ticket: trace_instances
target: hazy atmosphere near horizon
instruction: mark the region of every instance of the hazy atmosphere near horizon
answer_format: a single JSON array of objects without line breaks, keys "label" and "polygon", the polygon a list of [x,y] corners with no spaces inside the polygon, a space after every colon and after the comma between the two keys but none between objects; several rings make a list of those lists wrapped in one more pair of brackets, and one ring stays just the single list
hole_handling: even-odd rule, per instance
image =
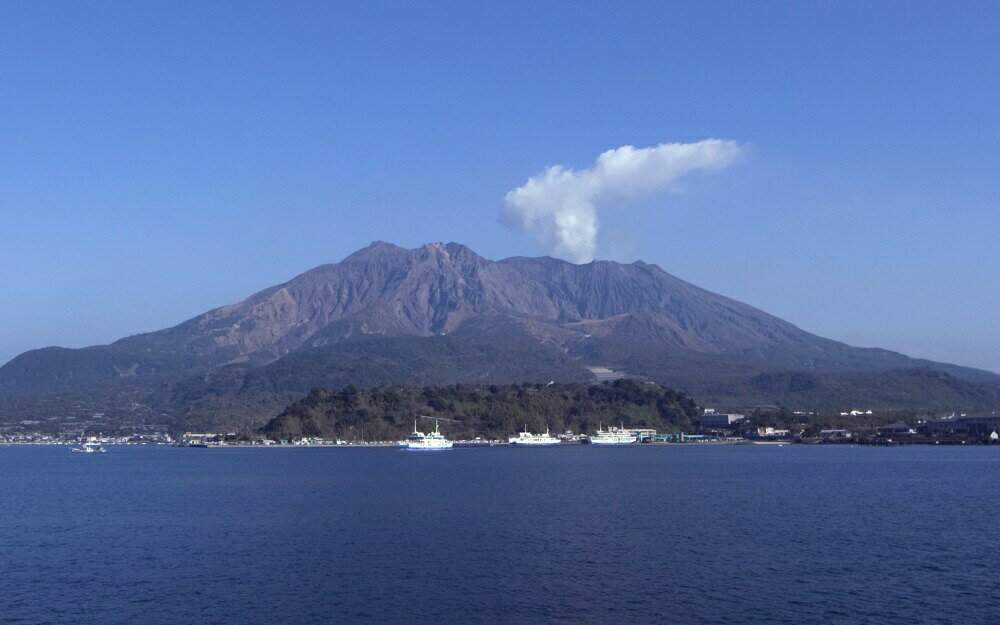
[{"label": "hazy atmosphere near horizon", "polygon": [[14,2],[0,8],[0,71],[8,88],[0,91],[0,292],[0,364],[29,349],[52,345],[80,347],[167,327],[384,239],[410,249],[431,241],[459,241],[489,259],[548,254],[576,262],[604,259],[650,262],[692,283],[761,308],[812,332],[859,346],[881,346],[919,357],[1000,371],[1000,337],[993,314],[1000,306],[1000,200],[998,4],[994,3],[639,3],[626,10],[609,3],[406,4],[172,2],[168,3]]}]

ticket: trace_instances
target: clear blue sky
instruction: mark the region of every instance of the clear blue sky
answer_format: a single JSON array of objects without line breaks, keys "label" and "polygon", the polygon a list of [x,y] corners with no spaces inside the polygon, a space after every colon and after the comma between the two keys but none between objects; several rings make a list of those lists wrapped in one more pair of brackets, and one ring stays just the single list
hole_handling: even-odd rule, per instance
[{"label": "clear blue sky", "polygon": [[467,3],[23,2],[0,6],[0,363],[27,349],[49,345],[82,346],[171,325],[382,239],[413,247],[429,241],[460,241],[490,258],[541,253],[533,239],[497,223],[504,194],[552,163],[587,168],[604,149],[716,138],[737,140],[746,150],[727,170],[685,179],[679,193],[652,196],[602,215],[598,257],[654,262],[684,279],[755,305],[823,336],[1000,371],[1000,56],[999,3],[913,2]]}]

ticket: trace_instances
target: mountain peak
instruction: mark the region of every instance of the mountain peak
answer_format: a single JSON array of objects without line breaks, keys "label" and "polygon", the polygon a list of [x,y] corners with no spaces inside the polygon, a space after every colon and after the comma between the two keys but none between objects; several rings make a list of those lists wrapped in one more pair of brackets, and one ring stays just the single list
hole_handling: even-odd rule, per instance
[{"label": "mountain peak", "polygon": [[423,245],[417,251],[443,261],[459,262],[468,261],[480,261],[485,260],[465,245],[454,242],[431,242]]},{"label": "mountain peak", "polygon": [[430,242],[421,246],[418,250],[425,252],[442,256],[448,256],[449,252],[445,243],[439,242]]},{"label": "mountain peak", "polygon": [[404,249],[392,243],[380,240],[377,240],[364,247],[350,254],[347,258],[373,253],[389,251],[403,251]]},{"label": "mountain peak", "polygon": [[362,256],[384,253],[397,253],[401,252],[408,253],[420,252],[444,255],[466,254],[474,256],[479,256],[465,245],[455,242],[428,242],[416,248],[410,249],[388,242],[377,240],[349,255],[344,259]]}]

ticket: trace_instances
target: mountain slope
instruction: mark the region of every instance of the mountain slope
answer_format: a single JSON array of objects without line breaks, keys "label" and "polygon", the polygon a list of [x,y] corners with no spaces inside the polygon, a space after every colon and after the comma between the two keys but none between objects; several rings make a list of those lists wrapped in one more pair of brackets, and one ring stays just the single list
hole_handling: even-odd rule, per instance
[{"label": "mountain slope", "polygon": [[262,367],[233,364],[169,385],[151,399],[156,406],[177,407],[178,415],[191,429],[203,429],[223,424],[232,429],[248,429],[264,422],[294,400],[305,395],[313,388],[369,387],[394,385],[423,386],[455,384],[507,384],[531,380],[586,381],[591,373],[562,350],[542,343],[501,321],[484,328],[472,324],[446,336],[418,337],[393,337],[367,336],[320,347],[302,348]]},{"label": "mountain slope", "polygon": [[[73,392],[99,402],[113,396],[144,397],[147,404],[176,419],[197,413],[199,421],[211,422],[212,414],[234,412],[224,404],[258,387],[257,395],[284,398],[307,391],[306,385],[511,381],[516,374],[528,380],[579,379],[582,364],[606,364],[706,397],[782,401],[783,397],[808,404],[823,394],[753,389],[753,376],[804,372],[834,376],[868,376],[878,398],[879,376],[910,369],[934,369],[970,385],[997,386],[1000,376],[980,370],[912,359],[888,350],[856,348],[811,334],[753,307],[691,285],[650,264],[600,261],[579,265],[548,257],[486,260],[459,243],[434,243],[410,250],[377,241],[336,263],[322,265],[230,306],[220,307],[166,330],[125,338],[109,345],[72,350],[53,347],[24,353],[0,368],[0,418],[5,405],[25,406],[26,398]],[[487,342],[493,352],[469,369],[453,368],[432,355],[440,348],[479,355]],[[992,394],[971,388],[941,395],[941,402],[982,402]],[[883,398],[892,404],[911,401],[897,386]],[[377,376],[369,363],[386,365]],[[299,373],[273,377],[282,369]],[[250,420],[262,418],[256,409]],[[369,352],[377,344],[382,353]]]}]

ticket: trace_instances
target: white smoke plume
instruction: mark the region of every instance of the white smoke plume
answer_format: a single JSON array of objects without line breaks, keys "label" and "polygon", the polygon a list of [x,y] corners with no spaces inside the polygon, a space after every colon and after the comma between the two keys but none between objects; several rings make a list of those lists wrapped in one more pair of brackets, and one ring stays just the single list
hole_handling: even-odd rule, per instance
[{"label": "white smoke plume", "polygon": [[594,167],[577,171],[557,164],[528,179],[524,185],[507,193],[501,213],[501,222],[529,233],[547,250],[578,262],[588,262],[594,257],[598,227],[597,214],[599,209],[609,208],[621,200],[668,189],[677,178],[691,171],[726,168],[742,150],[735,141],[709,139],[693,143],[668,143],[646,148],[637,148],[627,145],[599,154]]}]

